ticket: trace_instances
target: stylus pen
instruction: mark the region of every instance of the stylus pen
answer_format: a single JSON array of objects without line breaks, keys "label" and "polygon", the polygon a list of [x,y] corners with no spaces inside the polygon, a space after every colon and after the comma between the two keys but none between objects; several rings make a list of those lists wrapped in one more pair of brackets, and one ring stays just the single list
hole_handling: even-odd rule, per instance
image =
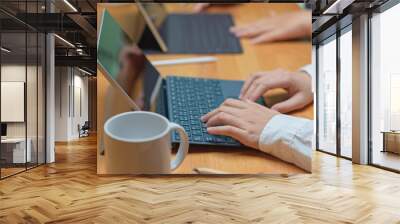
[{"label": "stylus pen", "polygon": [[203,63],[214,62],[218,60],[216,59],[218,58],[209,56],[210,57],[200,57],[188,58],[174,59],[164,60],[152,61],[152,64],[155,66],[162,66],[173,65],[184,64],[199,63]]},{"label": "stylus pen", "polygon": [[198,168],[194,168],[193,171],[198,174],[231,174],[224,171],[217,170],[209,168],[204,168],[200,167]]}]

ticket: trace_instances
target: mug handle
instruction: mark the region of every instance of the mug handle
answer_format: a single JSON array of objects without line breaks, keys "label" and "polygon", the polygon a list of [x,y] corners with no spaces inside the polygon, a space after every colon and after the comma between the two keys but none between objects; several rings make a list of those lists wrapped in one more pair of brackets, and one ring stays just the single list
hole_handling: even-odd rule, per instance
[{"label": "mug handle", "polygon": [[174,131],[174,130],[178,131],[181,140],[180,143],[176,156],[175,160],[171,161],[170,168],[171,166],[171,171],[172,171],[179,167],[183,161],[186,156],[188,152],[189,146],[189,141],[188,136],[186,132],[183,127],[175,123],[171,122],[169,123],[170,129],[170,131]]}]

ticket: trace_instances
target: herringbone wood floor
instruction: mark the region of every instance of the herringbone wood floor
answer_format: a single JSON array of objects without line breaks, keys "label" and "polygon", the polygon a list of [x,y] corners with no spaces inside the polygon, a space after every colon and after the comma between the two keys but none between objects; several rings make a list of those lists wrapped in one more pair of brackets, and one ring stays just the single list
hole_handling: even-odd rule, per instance
[{"label": "herringbone wood floor", "polygon": [[259,176],[253,175],[218,177],[203,176],[167,177],[131,177],[127,176],[107,177],[96,175],[96,139],[92,137],[80,141],[57,145],[57,163],[43,166],[4,180],[0,182],[0,223],[178,223],[400,223],[400,175],[367,166],[352,165],[349,161],[315,152],[313,174],[287,176],[273,175]]}]

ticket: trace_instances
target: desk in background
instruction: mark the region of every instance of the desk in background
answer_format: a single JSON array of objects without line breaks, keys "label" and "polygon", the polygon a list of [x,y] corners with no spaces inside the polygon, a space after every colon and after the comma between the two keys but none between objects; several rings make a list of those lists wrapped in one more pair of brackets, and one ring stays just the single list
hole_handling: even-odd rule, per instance
[{"label": "desk in background", "polygon": [[[25,163],[31,161],[31,148],[32,142],[30,138],[24,139],[26,138],[4,138],[6,139],[1,139],[1,159],[3,164],[11,165],[16,164],[23,164],[25,167]],[[26,145],[27,147],[24,146]]]},{"label": "desk in background", "polygon": [[390,152],[398,154],[400,154],[400,131],[384,131],[380,132],[383,134],[383,147],[382,152]]},{"label": "desk in background", "polygon": [[[211,55],[217,57],[218,61],[213,63],[179,65],[158,67],[159,72],[163,75],[181,75],[211,78],[245,80],[252,72],[271,70],[278,68],[286,68],[290,70],[296,70],[302,66],[311,63],[311,41],[292,41],[252,45],[248,40],[240,40],[244,51],[243,54],[237,54]],[[174,173],[179,174],[189,174],[193,173],[193,168],[204,167],[232,173],[305,173],[302,169],[259,151],[246,148],[231,148],[190,146],[188,155],[183,163]],[[230,6],[213,6],[210,12],[230,12],[238,25],[256,21],[258,19],[273,13],[280,13],[299,10],[296,4],[274,4],[251,3],[247,4],[237,4]],[[109,85],[104,75],[98,71],[97,81],[98,97],[98,127],[103,127],[104,122],[103,117],[104,100],[105,92]],[[132,25],[128,19],[118,20],[120,16],[125,13],[127,8],[120,4],[114,8],[107,7],[112,15],[117,15],[116,19],[129,30]],[[159,60],[205,56],[192,54],[184,55],[160,54],[158,55],[148,55],[150,61]],[[186,4],[168,4],[167,10],[171,12],[187,12],[192,9]],[[291,115],[313,119],[313,105],[293,113]],[[100,175],[105,172],[104,162],[100,156],[98,156],[97,170]],[[98,128],[98,145],[101,144],[101,137],[103,134],[103,128]],[[98,4],[98,13],[102,12],[101,8],[105,6]],[[102,19],[99,13],[97,19]]]}]

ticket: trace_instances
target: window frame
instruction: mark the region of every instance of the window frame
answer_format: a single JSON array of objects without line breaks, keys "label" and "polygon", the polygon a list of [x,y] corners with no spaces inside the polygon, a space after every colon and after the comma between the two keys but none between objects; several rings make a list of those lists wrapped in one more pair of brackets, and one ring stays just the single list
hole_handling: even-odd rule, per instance
[{"label": "window frame", "polygon": [[378,164],[373,162],[373,137],[372,122],[373,124],[372,117],[373,116],[372,109],[372,95],[373,91],[372,84],[372,73],[373,69],[372,64],[372,53],[373,55],[372,46],[373,37],[372,32],[372,20],[375,14],[379,14],[383,13],[388,10],[397,5],[400,4],[400,0],[389,0],[384,3],[378,7],[368,11],[368,51],[368,91],[368,109],[367,113],[368,121],[368,150],[367,155],[368,165],[379,168],[385,170],[397,173],[400,173],[400,169],[398,170],[393,168]]},{"label": "window frame", "polygon": [[[316,100],[316,134],[315,138],[316,146],[316,150],[324,153],[346,159],[347,160],[352,160],[352,158],[342,155],[341,150],[341,130],[340,107],[341,100],[340,93],[341,70],[340,59],[341,61],[340,52],[340,40],[341,36],[347,33],[352,31],[351,27],[352,23],[349,23],[339,29],[334,33],[324,39],[320,40],[315,44],[316,46]],[[336,152],[334,153],[325,150],[320,148],[319,139],[319,112],[320,108],[319,101],[320,103],[319,96],[319,82],[320,84],[319,75],[320,57],[318,49],[319,49],[322,43],[325,44],[332,41],[336,41],[336,62],[335,60],[336,68],[336,113]],[[348,16],[342,19],[348,19]]]},{"label": "window frame", "polygon": [[[316,122],[315,120],[316,133],[315,137],[316,149],[318,151],[349,160],[353,160],[354,159],[341,155],[341,145],[340,134],[341,130],[340,115],[340,77],[341,73],[340,60],[340,37],[351,29],[347,28],[352,26],[352,21],[345,20],[352,15],[348,15],[338,19],[336,23],[329,27],[313,39],[316,51],[315,55],[316,61],[315,65],[316,71],[316,75],[315,79],[316,85],[316,93],[315,98],[316,110]],[[337,149],[336,154],[325,151],[319,147],[319,109],[320,111],[318,92],[319,94],[319,68],[320,64],[319,62],[320,58],[318,50],[320,46],[320,44],[332,37],[332,36],[336,35],[336,45],[337,49],[336,53],[337,59],[336,63],[337,67],[337,76],[336,83],[337,87],[336,98],[336,115],[337,119],[336,142]],[[367,40],[367,86],[366,86],[368,94],[367,95],[367,151],[367,165],[394,172],[400,173],[400,170],[395,169],[381,165],[373,163],[372,126],[372,37],[371,20],[374,13],[382,13],[391,8],[399,4],[400,4],[400,0],[389,0],[379,6],[372,9],[366,9],[364,15],[368,15],[367,24],[367,32],[366,36]],[[331,31],[336,28],[336,32]]]}]

